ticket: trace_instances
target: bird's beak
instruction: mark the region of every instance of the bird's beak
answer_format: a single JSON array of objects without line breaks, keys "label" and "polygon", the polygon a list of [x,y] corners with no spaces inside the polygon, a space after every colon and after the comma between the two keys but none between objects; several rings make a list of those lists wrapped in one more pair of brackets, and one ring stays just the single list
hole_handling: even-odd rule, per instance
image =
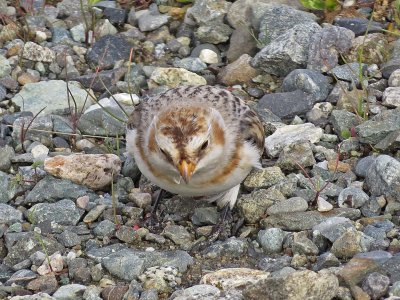
[{"label": "bird's beak", "polygon": [[194,172],[196,166],[195,164],[191,162],[187,162],[186,160],[183,160],[179,163],[178,168],[180,174],[186,183],[188,183],[192,176]]}]

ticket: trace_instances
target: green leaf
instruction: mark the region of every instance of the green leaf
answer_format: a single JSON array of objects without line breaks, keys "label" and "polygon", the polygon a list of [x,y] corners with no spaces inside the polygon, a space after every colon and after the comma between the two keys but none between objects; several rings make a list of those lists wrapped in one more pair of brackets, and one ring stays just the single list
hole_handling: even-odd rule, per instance
[{"label": "green leaf", "polygon": [[349,129],[345,129],[341,131],[341,135],[343,139],[347,139],[351,137],[351,133],[350,133]]},{"label": "green leaf", "polygon": [[[315,10],[324,10],[333,11],[336,7],[338,3],[337,4],[337,0],[300,0],[300,2],[304,7]],[[400,0],[396,0],[398,1]]]}]

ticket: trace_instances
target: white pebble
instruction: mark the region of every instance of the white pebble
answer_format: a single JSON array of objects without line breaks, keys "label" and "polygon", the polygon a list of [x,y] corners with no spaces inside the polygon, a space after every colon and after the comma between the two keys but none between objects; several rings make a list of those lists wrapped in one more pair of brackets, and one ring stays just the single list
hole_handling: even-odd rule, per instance
[{"label": "white pebble", "polygon": [[200,51],[199,57],[204,63],[211,64],[218,63],[218,54],[213,51],[209,49],[204,49]]},{"label": "white pebble", "polygon": [[331,204],[327,201],[321,197],[318,197],[317,201],[318,211],[321,212],[325,212],[329,211],[333,209],[333,205]]}]

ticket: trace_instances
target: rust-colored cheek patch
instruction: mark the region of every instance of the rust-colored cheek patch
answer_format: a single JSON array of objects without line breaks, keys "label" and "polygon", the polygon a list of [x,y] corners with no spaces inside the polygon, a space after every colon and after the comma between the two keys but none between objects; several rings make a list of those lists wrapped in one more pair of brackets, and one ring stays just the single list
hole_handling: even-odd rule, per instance
[{"label": "rust-colored cheek patch", "polygon": [[156,152],[157,150],[157,148],[155,136],[155,130],[153,126],[150,130],[149,134],[148,147],[151,153],[152,152]]},{"label": "rust-colored cheek patch", "polygon": [[213,135],[214,143],[218,145],[223,145],[225,142],[225,135],[224,131],[217,122],[214,121],[212,124],[213,131]]}]

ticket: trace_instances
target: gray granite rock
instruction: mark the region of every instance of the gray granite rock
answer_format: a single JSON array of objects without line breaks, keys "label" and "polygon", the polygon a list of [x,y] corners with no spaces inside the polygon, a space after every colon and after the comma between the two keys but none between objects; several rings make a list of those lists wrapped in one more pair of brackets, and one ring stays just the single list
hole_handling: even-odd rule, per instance
[{"label": "gray granite rock", "polygon": [[317,100],[313,95],[304,92],[300,90],[296,90],[290,92],[276,93],[266,94],[258,101],[257,106],[257,110],[263,110],[267,109],[277,116],[284,119],[287,118],[291,118],[297,115],[302,115],[309,111]]},{"label": "gray granite rock", "polygon": [[257,235],[257,239],[259,243],[263,249],[265,253],[270,254],[279,253],[282,251],[283,241],[287,233],[282,230],[283,229],[277,228],[269,228],[265,230],[260,230]]},{"label": "gray granite rock", "polygon": [[345,110],[333,110],[331,114],[331,121],[337,135],[342,139],[348,138],[348,135],[351,135],[351,130],[356,126],[360,124],[360,119],[354,114]]},{"label": "gray granite rock", "polygon": [[237,258],[243,255],[248,249],[248,245],[246,241],[242,239],[234,237],[231,237],[224,241],[220,241],[216,242],[207,248],[205,251],[208,258],[215,258],[223,256],[233,258]]},{"label": "gray granite rock", "polygon": [[279,214],[283,213],[298,212],[298,211],[303,212],[307,210],[308,209],[308,205],[307,201],[300,197],[294,197],[292,198],[287,199],[280,201],[276,201],[274,205],[270,206],[267,210],[267,214],[270,215]]},{"label": "gray granite rock", "polygon": [[268,155],[272,157],[276,157],[282,150],[286,146],[291,145],[300,141],[309,141],[312,143],[317,143],[322,136],[323,130],[317,127],[310,123],[295,125],[289,125],[282,127],[278,128],[274,133],[266,138],[265,147]]},{"label": "gray granite rock", "polygon": [[91,49],[87,52],[86,57],[88,63],[96,67],[99,66],[105,69],[110,69],[114,66],[117,61],[122,60],[128,60],[130,54],[130,50],[132,46],[123,36],[119,35],[107,35],[102,37],[97,41],[93,45]]},{"label": "gray granite rock", "polygon": [[343,217],[331,217],[312,227],[313,232],[317,232],[326,238],[330,241],[333,242],[338,238],[344,233],[345,233],[348,228],[354,228],[350,219]]},{"label": "gray granite rock", "polygon": [[327,97],[331,89],[330,82],[327,76],[322,75],[319,71],[315,71],[306,69],[295,69],[285,77],[282,83],[282,92],[291,92],[296,90],[300,90],[308,94],[312,94],[317,101],[324,101]]},{"label": "gray granite rock", "polygon": [[[302,24],[308,23],[312,23],[316,21],[316,16],[310,13],[302,11],[286,5],[276,5],[271,5],[263,11],[263,17],[261,18],[258,38],[264,46],[275,41],[279,37],[297,25]],[[256,9],[254,5],[252,9]]]},{"label": "gray granite rock", "polygon": [[308,58],[307,69],[309,69],[323,72],[327,72],[338,65],[339,55],[344,53],[351,47],[355,34],[351,30],[336,26],[330,26],[324,27],[321,30],[311,37]]},{"label": "gray granite rock", "polygon": [[400,108],[391,110],[385,111],[364,122],[356,127],[356,131],[361,143],[365,143],[376,144],[381,141],[391,133],[395,131],[400,130]]},{"label": "gray granite rock", "polygon": [[28,210],[27,214],[29,221],[33,224],[38,224],[46,221],[53,222],[57,223],[61,225],[76,225],[80,219],[83,214],[83,210],[78,209],[73,201],[65,199],[66,200],[61,200],[55,203],[40,203],[36,204]]},{"label": "gray granite rock", "polygon": [[73,300],[84,299],[80,297],[83,295],[83,294],[87,287],[83,285],[77,284],[68,284],[60,287],[53,295],[56,299],[65,300]]},{"label": "gray granite rock", "polygon": [[0,203],[0,224],[6,224],[10,225],[16,222],[22,222],[22,212],[16,209],[9,205],[2,203]]},{"label": "gray granite rock", "polygon": [[359,208],[369,201],[369,197],[365,192],[358,188],[354,187],[350,187],[343,189],[340,193],[338,199],[338,203],[339,207],[350,207]]},{"label": "gray granite rock", "polygon": [[141,14],[138,19],[138,23],[139,29],[143,32],[152,31],[159,28],[164,25],[168,23],[168,22],[171,17],[169,15],[165,14],[160,14],[156,5],[153,5],[147,10],[142,11]]},{"label": "gray granite rock", "polygon": [[265,72],[279,76],[284,76],[296,69],[300,69],[305,67],[308,59],[308,50],[311,36],[315,34],[320,30],[320,26],[314,22],[307,22],[309,23],[299,24],[293,27],[278,37],[266,46],[252,59],[252,66]]},{"label": "gray granite rock", "polygon": [[362,287],[365,292],[372,298],[370,299],[379,299],[384,296],[387,292],[389,288],[390,281],[389,277],[388,277],[377,272],[373,272],[366,277],[362,284]]},{"label": "gray granite rock", "polygon": [[366,18],[356,18],[336,17],[333,24],[337,26],[342,27],[349,29],[354,32],[356,36],[359,36],[365,34],[366,32],[370,33],[381,32],[383,28],[383,24],[374,21],[370,21]]},{"label": "gray granite rock", "polygon": [[144,265],[145,263],[144,259],[140,257],[133,251],[126,249],[127,250],[122,250],[104,257],[102,261],[103,266],[109,271],[112,275],[124,280],[129,281],[135,279],[144,271],[145,267]]},{"label": "gray granite rock", "polygon": [[216,207],[214,206],[212,207],[203,207],[195,208],[191,219],[194,225],[198,226],[205,225],[214,225],[218,223],[219,217],[220,217]]},{"label": "gray granite rock", "polygon": [[379,155],[374,161],[371,165],[366,175],[365,182],[371,194],[377,196],[383,195],[390,196],[394,197],[394,199],[399,199],[400,195],[400,162],[397,160],[387,155]]},{"label": "gray granite rock", "polygon": [[[70,112],[71,108],[69,104],[69,100],[72,96],[68,93],[66,81],[58,80],[51,80],[34,83],[29,83],[23,86],[20,92],[11,99],[13,103],[25,111],[30,111],[35,115],[38,113],[44,108],[40,115],[40,116],[53,113],[56,114],[67,114]],[[91,102],[87,100],[88,94],[77,82],[69,81],[68,87],[76,103],[78,111]]]},{"label": "gray granite rock", "polygon": [[38,182],[25,198],[24,203],[28,204],[32,204],[42,202],[55,202],[59,200],[66,199],[71,199],[75,200],[82,196],[88,195],[92,199],[96,198],[95,194],[91,193],[89,189],[83,186],[78,185],[73,183],[69,180],[57,179],[51,176],[47,176]]},{"label": "gray granite rock", "polygon": [[30,257],[34,253],[38,251],[42,251],[44,246],[47,252],[50,255],[58,251],[63,252],[65,248],[53,238],[44,236],[36,233],[28,232],[22,236],[12,245],[8,246],[8,253],[4,260],[4,264],[11,266],[21,262],[25,259]]}]

